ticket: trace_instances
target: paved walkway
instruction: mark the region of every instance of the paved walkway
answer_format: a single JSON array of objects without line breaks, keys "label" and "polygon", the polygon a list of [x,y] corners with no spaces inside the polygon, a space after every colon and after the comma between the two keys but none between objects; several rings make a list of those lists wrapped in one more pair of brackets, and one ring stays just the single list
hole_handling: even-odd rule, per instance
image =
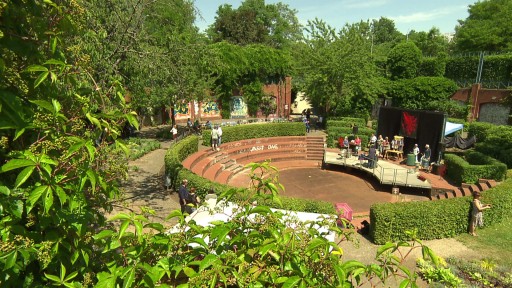
[{"label": "paved walkway", "polygon": [[124,192],[123,198],[115,202],[114,211],[107,216],[118,214],[120,212],[141,212],[141,207],[145,207],[154,211],[154,214],[149,216],[149,220],[173,226],[174,222],[164,220],[174,209],[180,209],[177,193],[172,193],[172,191],[166,189],[163,185],[164,160],[167,149],[171,146],[171,141],[161,141],[161,148],[153,151],[134,161],[130,161],[129,166],[129,173],[128,180],[120,187]]}]

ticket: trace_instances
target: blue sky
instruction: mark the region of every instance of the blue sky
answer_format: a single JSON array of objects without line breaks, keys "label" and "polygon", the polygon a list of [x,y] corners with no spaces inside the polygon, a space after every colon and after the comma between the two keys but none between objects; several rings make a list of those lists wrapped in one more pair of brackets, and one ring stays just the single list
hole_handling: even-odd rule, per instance
[{"label": "blue sky", "polygon": [[[376,19],[384,17],[394,20],[396,29],[405,34],[411,30],[420,31],[427,31],[434,27],[440,28],[441,33],[454,32],[459,19],[464,20],[468,15],[468,6],[477,2],[476,0],[359,0],[265,0],[266,4],[281,2],[298,11],[297,16],[301,24],[305,24],[316,17],[323,20],[332,27],[339,29],[347,23],[352,24],[361,20]],[[229,4],[236,8],[240,6],[242,0],[195,0],[195,4],[204,19],[197,18],[196,25],[202,30],[213,23],[218,7],[223,4]]]}]

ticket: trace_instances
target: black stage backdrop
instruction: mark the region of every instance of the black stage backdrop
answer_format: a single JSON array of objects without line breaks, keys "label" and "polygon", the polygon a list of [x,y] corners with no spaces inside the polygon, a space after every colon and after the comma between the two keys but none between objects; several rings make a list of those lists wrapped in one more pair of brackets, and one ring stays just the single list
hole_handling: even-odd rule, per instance
[{"label": "black stage backdrop", "polygon": [[382,135],[385,139],[386,135],[391,141],[395,135],[404,136],[404,158],[407,159],[407,154],[412,153],[415,144],[419,145],[420,153],[424,154],[425,146],[428,143],[432,151],[431,162],[437,162],[439,158],[439,152],[442,151],[442,144],[440,143],[444,137],[445,116],[443,112],[438,112],[414,110],[409,110],[397,108],[385,107],[381,107],[379,113],[377,135]]}]

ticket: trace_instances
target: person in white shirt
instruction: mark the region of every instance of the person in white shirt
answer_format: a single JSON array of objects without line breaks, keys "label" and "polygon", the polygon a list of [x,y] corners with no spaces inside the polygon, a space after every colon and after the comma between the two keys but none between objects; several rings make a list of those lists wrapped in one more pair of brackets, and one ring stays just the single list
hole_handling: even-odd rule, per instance
[{"label": "person in white shirt", "polygon": [[219,125],[217,129],[218,138],[218,142],[217,147],[220,147],[222,139],[222,134],[223,132],[221,126]]},{"label": "person in white shirt", "polygon": [[177,140],[176,141],[178,133],[177,127],[175,124],[170,131],[172,133],[173,137],[173,141],[176,142]]},{"label": "person in white shirt", "polygon": [[413,153],[415,156],[416,163],[419,162],[418,157],[420,151],[418,145],[419,144],[415,144],[413,151]]}]

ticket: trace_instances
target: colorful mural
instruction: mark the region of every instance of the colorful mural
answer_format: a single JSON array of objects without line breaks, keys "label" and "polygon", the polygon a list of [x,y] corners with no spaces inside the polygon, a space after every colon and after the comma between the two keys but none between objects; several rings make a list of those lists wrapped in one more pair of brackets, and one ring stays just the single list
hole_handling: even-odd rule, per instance
[{"label": "colorful mural", "polygon": [[201,117],[208,117],[219,116],[220,114],[217,103],[214,101],[211,101],[207,102],[201,103]]},{"label": "colorful mural", "polygon": [[234,96],[232,97],[231,106],[231,118],[243,118],[247,117],[247,110],[248,112],[247,105],[242,96]]},{"label": "colorful mural", "polygon": [[179,103],[175,105],[174,115],[176,120],[185,119],[191,118],[191,107],[190,103]]}]

